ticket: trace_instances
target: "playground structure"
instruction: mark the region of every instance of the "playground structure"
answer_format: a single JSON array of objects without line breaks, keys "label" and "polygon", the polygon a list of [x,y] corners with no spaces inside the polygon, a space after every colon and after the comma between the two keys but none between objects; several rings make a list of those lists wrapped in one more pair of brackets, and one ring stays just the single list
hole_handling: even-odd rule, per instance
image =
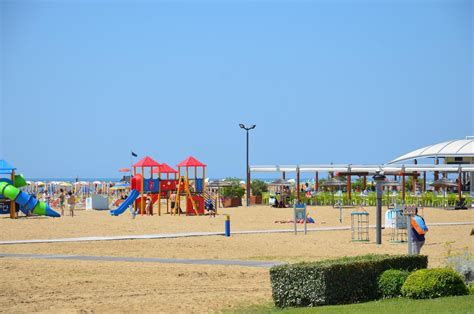
[{"label": "playground structure", "polygon": [[362,208],[361,207],[361,211],[355,212],[351,212],[351,237],[353,242],[369,242],[369,213]]},{"label": "playground structure", "polygon": [[25,215],[31,215],[31,214],[48,216],[53,217],[61,217],[58,213],[51,209],[49,205],[41,201],[37,200],[35,196],[20,190],[23,187],[27,185],[27,184],[24,178],[21,174],[15,174],[16,169],[4,160],[0,160],[0,175],[9,175],[10,178],[0,178],[0,213],[9,213],[11,219],[16,218],[17,207],[18,205],[18,210],[22,211]]},{"label": "playground structure", "polygon": [[[199,161],[194,157],[190,156],[177,165],[178,169],[177,171],[165,163],[160,164],[151,158],[147,156],[133,165],[133,175],[131,179],[131,193],[123,203],[116,209],[110,211],[110,214],[116,216],[122,214],[128,207],[133,206],[133,210],[141,215],[145,214],[146,205],[145,202],[147,197],[151,197],[151,215],[154,203],[158,202],[158,215],[161,215],[161,199],[166,199],[167,214],[178,215],[182,213],[180,205],[182,197],[185,197],[185,215],[204,215],[205,211],[205,204],[211,202],[214,204],[215,200],[206,192],[205,173],[206,165]],[[172,194],[176,195],[173,208],[169,209],[169,199]],[[190,176],[190,170],[194,174],[192,178]],[[199,167],[202,171],[199,177]],[[170,174],[173,174],[173,178],[170,178]],[[161,177],[166,174],[165,178]],[[184,168],[184,176],[182,173]]]}]

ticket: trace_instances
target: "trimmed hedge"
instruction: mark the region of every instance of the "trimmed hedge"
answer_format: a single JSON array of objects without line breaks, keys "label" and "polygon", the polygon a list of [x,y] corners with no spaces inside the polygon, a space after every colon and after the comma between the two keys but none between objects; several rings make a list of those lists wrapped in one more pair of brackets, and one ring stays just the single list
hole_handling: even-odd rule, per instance
[{"label": "trimmed hedge", "polygon": [[384,298],[390,298],[397,297],[401,296],[401,288],[409,275],[410,275],[410,272],[402,270],[390,269],[383,272],[380,276],[378,280],[378,284],[379,294]]},{"label": "trimmed hedge", "polygon": [[402,286],[402,295],[408,297],[416,299],[425,299],[449,296],[468,295],[470,291],[464,282],[462,277],[452,269],[444,268],[436,268],[434,269],[425,269],[419,270],[410,275]]},{"label": "trimmed hedge", "polygon": [[410,271],[427,267],[428,261],[427,257],[422,255],[363,255],[365,256],[348,257],[332,260],[308,263],[300,263],[275,266],[270,269],[270,276],[272,287],[272,294],[274,302],[277,307],[298,306],[313,306],[331,304],[344,304],[372,300],[379,297],[377,281],[380,274],[389,269],[398,269]]}]

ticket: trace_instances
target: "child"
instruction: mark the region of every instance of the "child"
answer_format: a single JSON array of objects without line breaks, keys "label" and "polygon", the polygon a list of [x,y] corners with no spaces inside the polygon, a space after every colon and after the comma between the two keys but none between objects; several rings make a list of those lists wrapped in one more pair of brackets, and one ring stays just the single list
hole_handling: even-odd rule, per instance
[{"label": "child", "polygon": [[152,205],[151,198],[149,193],[147,193],[145,209],[146,215],[149,216],[151,215],[151,207]]},{"label": "child", "polygon": [[74,210],[76,201],[75,198],[74,194],[71,192],[68,193],[69,196],[67,201],[69,206],[69,209],[71,217],[74,217]]},{"label": "child", "polygon": [[64,191],[61,187],[59,197],[59,205],[61,212],[61,216],[64,216],[65,200],[65,196]]}]

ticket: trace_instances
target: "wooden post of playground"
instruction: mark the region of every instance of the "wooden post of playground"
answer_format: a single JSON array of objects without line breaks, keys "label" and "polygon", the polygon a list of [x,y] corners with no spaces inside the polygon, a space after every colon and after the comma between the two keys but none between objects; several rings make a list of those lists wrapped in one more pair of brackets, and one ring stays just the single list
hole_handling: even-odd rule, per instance
[{"label": "wooden post of playground", "polygon": [[144,179],[145,174],[144,171],[144,166],[141,167],[142,178],[141,191],[141,195],[140,212],[141,216],[143,216],[144,212]]},{"label": "wooden post of playground", "polygon": [[[207,167],[203,166],[202,168],[203,178],[202,187],[202,191],[203,193],[206,192],[206,181],[205,172],[206,174],[205,168]],[[209,193],[209,197],[211,196]]]},{"label": "wooden post of playground", "polygon": [[197,190],[197,166],[195,166],[194,169],[194,191],[196,194]]},{"label": "wooden post of playground", "polygon": [[[187,186],[187,190],[189,190],[189,169],[187,165],[185,168],[185,181],[184,183],[185,187],[185,191]],[[188,196],[186,195],[185,202],[186,214],[188,211],[188,202],[187,200]]]},{"label": "wooden post of playground", "polygon": [[[133,202],[132,207],[134,211],[135,213],[137,209],[136,204],[137,203]],[[133,166],[133,176],[136,176],[137,173],[136,168],[137,167]],[[130,178],[130,187],[131,189],[132,179],[132,178]],[[131,190],[130,191],[131,193]]]},{"label": "wooden post of playground", "polygon": [[365,191],[367,187],[367,176],[364,175],[363,178],[363,190]]},{"label": "wooden post of playground", "polygon": [[[158,167],[158,216],[161,216],[161,183],[160,185],[161,177],[161,170],[159,166]],[[153,207],[153,205],[150,206]],[[152,172],[153,174],[153,171]]]},{"label": "wooden post of playground", "polygon": [[[169,214],[169,200],[170,194],[169,191],[166,199],[166,202],[167,214]],[[166,179],[169,180],[169,173],[166,174]]]}]

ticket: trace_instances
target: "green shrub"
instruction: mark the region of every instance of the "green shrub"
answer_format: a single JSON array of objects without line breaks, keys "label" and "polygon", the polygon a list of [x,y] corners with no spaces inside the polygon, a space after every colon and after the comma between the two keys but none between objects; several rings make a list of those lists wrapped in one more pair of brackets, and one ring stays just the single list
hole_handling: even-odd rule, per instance
[{"label": "green shrub", "polygon": [[376,299],[379,295],[377,287],[377,281],[380,274],[389,269],[411,270],[426,268],[428,261],[426,256],[418,255],[364,255],[366,256],[347,257],[331,260],[308,263],[301,263],[276,266],[270,269],[270,276],[272,287],[272,294],[274,302],[277,307],[298,306],[312,306],[330,304],[341,304],[352,303]]},{"label": "green shrub", "polygon": [[268,190],[268,186],[264,181],[256,179],[256,180],[251,181],[250,188],[251,186],[252,195],[257,196],[261,196],[263,192],[267,192]]},{"label": "green shrub", "polygon": [[474,283],[471,283],[469,288],[471,296],[472,295],[474,295]]},{"label": "green shrub", "polygon": [[225,181],[229,182],[232,184],[228,187],[224,187],[223,190],[222,195],[223,197],[236,198],[242,198],[245,193],[245,188],[243,188],[240,184],[240,180],[237,178],[226,178]]},{"label": "green shrub", "polygon": [[452,269],[444,268],[438,268],[434,269],[423,269],[415,272],[409,276],[403,285],[401,291],[403,296],[404,296],[416,299],[423,299],[440,297],[461,295],[465,295],[469,294],[469,290],[461,276]]},{"label": "green shrub", "polygon": [[388,298],[397,297],[401,296],[401,288],[407,278],[411,274],[407,271],[394,269],[390,269],[383,272],[380,276],[378,280],[378,286],[379,294],[384,298]]}]

